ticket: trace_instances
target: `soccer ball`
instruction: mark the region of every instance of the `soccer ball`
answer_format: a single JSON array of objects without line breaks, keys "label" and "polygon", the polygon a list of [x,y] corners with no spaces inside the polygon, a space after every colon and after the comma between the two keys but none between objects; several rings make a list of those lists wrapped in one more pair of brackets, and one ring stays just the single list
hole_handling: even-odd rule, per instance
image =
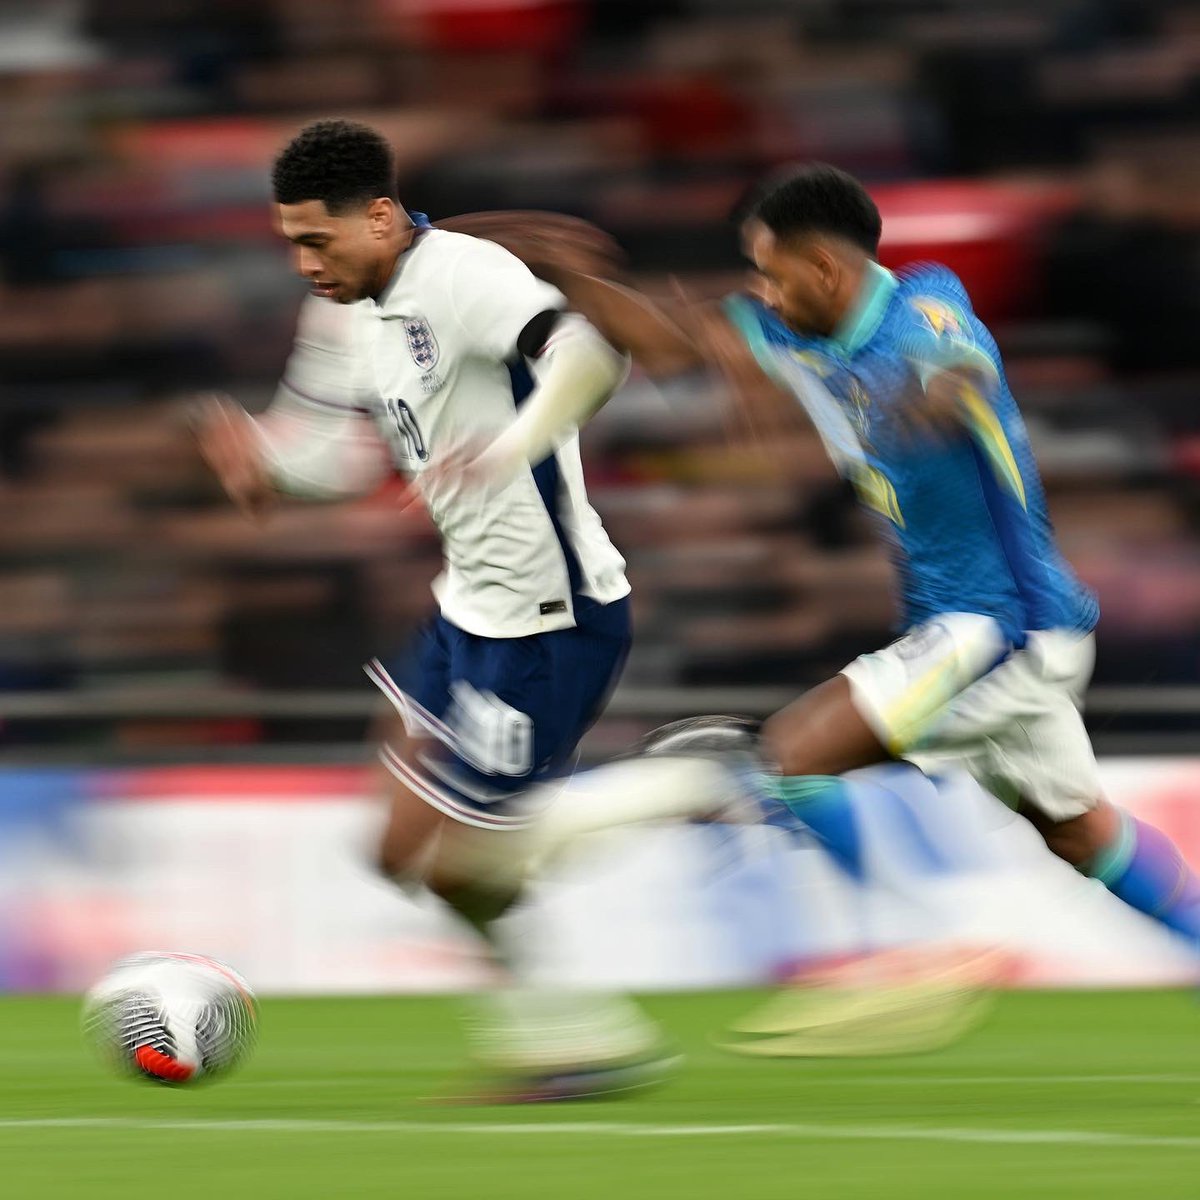
[{"label": "soccer ball", "polygon": [[121,1072],[166,1084],[187,1084],[226,1072],[246,1056],[254,1043],[257,1026],[256,1002],[246,982],[229,967],[203,956],[163,952],[143,952],[119,961],[84,997],[83,1032],[101,1058]]}]

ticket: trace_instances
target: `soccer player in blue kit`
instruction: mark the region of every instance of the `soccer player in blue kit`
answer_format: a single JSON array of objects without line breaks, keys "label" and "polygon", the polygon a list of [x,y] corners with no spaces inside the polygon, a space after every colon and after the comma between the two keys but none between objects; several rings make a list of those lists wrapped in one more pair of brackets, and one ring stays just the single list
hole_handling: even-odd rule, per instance
[{"label": "soccer player in blue kit", "polygon": [[947,764],[966,767],[985,788],[1028,818],[1054,853],[1131,905],[1192,941],[1200,943],[1200,883],[1168,837],[1106,801],[1079,708],[1093,667],[1097,603],[1056,549],[1037,468],[994,341],[953,272],[930,262],[894,274],[876,261],[882,226],[879,210],[858,180],[825,164],[808,164],[767,180],[742,212],[742,242],[758,273],[753,292],[677,317],[629,288],[569,268],[580,227],[528,215],[480,215],[472,229],[507,244],[567,294],[572,304],[655,377],[708,365],[722,368],[754,420],[779,421],[781,398],[812,421],[832,459],[890,539],[899,578],[902,635],[889,646],[860,658],[768,720],[761,735],[766,756],[779,770],[774,796],[836,852],[857,840],[843,773],[897,758],[932,772]]}]

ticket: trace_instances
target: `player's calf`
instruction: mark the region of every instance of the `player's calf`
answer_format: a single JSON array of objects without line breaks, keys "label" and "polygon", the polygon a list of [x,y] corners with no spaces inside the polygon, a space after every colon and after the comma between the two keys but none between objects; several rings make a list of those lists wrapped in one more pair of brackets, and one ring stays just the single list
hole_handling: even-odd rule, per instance
[{"label": "player's calf", "polygon": [[1106,802],[1077,817],[1059,822],[1033,818],[1051,850],[1085,874],[1100,881],[1117,898],[1200,946],[1200,881],[1169,837],[1159,830]]}]

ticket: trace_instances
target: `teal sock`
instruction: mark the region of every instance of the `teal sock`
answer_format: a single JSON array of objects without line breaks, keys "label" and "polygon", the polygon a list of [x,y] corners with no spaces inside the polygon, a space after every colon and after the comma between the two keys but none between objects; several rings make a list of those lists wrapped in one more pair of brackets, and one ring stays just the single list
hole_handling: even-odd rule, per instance
[{"label": "teal sock", "polygon": [[812,835],[840,866],[860,883],[865,875],[862,840],[847,783],[841,777],[823,776],[794,776],[769,779],[767,786],[770,793],[782,806],[783,812],[769,814],[767,822],[795,833],[807,832]]},{"label": "teal sock", "polygon": [[1169,928],[1189,938],[1200,947],[1200,880],[1184,860],[1175,844],[1162,832],[1122,811],[1120,829],[1112,844],[1089,864],[1085,873],[1103,883],[1115,896]]}]

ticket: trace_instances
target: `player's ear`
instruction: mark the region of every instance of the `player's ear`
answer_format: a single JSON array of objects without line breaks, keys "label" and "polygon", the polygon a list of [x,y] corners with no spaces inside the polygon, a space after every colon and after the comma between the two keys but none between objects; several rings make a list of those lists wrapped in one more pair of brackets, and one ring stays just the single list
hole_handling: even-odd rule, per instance
[{"label": "player's ear", "polygon": [[820,241],[814,241],[811,246],[810,256],[823,289],[829,295],[833,295],[838,289],[841,279],[841,263],[838,257],[827,245]]},{"label": "player's ear", "polygon": [[377,238],[382,237],[389,233],[395,224],[397,211],[395,203],[386,197],[380,197],[371,201],[367,208],[367,217],[371,230],[372,236]]}]

